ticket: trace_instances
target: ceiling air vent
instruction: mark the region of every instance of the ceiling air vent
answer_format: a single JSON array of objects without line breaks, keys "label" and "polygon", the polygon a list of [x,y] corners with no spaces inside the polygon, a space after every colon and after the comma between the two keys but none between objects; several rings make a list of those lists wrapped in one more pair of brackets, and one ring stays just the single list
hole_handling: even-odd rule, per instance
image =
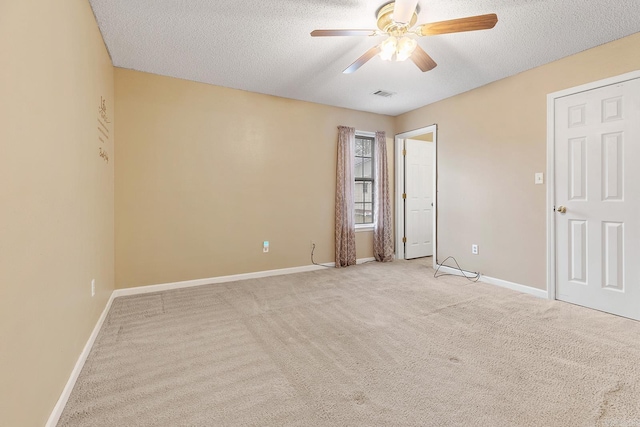
[{"label": "ceiling air vent", "polygon": [[384,97],[390,97],[396,94],[395,92],[391,92],[382,90],[377,90],[379,91],[373,92],[373,95]]}]

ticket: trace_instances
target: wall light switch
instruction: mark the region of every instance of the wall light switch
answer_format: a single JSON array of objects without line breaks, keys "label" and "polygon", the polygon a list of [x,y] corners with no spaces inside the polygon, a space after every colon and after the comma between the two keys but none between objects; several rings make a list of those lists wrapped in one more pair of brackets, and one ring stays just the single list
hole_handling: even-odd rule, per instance
[{"label": "wall light switch", "polygon": [[535,173],[535,184],[543,184],[544,182],[543,173]]},{"label": "wall light switch", "polygon": [[264,241],[263,244],[263,253],[268,253],[269,251],[269,241]]}]

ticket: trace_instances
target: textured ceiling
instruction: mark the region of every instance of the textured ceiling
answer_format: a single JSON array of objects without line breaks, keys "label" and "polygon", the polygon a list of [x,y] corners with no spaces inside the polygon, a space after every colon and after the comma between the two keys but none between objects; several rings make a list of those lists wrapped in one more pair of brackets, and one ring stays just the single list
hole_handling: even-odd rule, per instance
[{"label": "textured ceiling", "polygon": [[[115,66],[255,92],[378,113],[396,115],[584,50],[640,31],[640,6],[637,0],[421,0],[418,24],[422,23],[496,12],[500,20],[494,29],[488,30],[420,38],[419,43],[439,65],[433,70],[423,74],[411,61],[387,62],[375,57],[353,74],[345,75],[341,71],[368,49],[382,41],[382,37],[335,37],[313,38],[308,34],[314,29],[375,28],[375,12],[386,1],[356,0],[90,0]],[[388,98],[371,95],[379,89],[396,93]]]}]

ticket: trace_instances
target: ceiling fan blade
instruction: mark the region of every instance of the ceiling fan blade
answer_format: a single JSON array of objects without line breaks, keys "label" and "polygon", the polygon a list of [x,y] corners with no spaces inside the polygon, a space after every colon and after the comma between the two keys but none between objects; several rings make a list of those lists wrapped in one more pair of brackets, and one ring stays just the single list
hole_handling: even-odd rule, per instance
[{"label": "ceiling fan blade", "polygon": [[353,29],[338,29],[334,30],[315,30],[310,33],[312,37],[338,36],[371,36],[375,35],[376,31],[375,30]]},{"label": "ceiling fan blade", "polygon": [[417,6],[418,0],[395,0],[393,15],[393,19],[395,22],[407,24],[410,23]]},{"label": "ceiling fan blade", "polygon": [[437,65],[435,61],[419,46],[417,46],[410,58],[420,69],[422,72],[426,72],[436,67]]},{"label": "ceiling fan blade", "polygon": [[493,28],[499,20],[496,14],[487,14],[485,15],[481,15],[438,22],[425,24],[422,25],[417,28],[417,33],[423,36],[428,36],[452,33],[470,31],[489,29]]},{"label": "ceiling fan blade", "polygon": [[370,49],[366,52],[348,67],[342,72],[345,74],[349,74],[354,72],[380,52],[380,46],[378,45]]}]

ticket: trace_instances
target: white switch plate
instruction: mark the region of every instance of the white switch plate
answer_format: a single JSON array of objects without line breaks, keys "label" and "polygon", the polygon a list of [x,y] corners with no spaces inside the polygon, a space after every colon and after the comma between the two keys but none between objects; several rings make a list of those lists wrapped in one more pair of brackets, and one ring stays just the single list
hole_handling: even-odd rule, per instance
[{"label": "white switch plate", "polygon": [[544,182],[543,173],[535,173],[535,184],[543,184]]},{"label": "white switch plate", "polygon": [[472,254],[478,255],[477,254],[479,253],[479,249],[477,244],[473,244],[472,247]]}]

